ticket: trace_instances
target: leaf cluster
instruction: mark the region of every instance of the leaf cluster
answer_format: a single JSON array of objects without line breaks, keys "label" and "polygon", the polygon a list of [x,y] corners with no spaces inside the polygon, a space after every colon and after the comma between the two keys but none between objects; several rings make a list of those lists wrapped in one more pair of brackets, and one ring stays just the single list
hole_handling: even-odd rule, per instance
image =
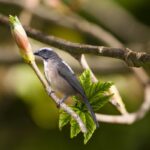
[{"label": "leaf cluster", "polygon": [[[95,83],[92,82],[90,72],[89,70],[85,70],[79,78],[79,80],[81,84],[92,107],[94,111],[95,112],[99,110],[101,108],[109,101],[112,94],[108,94],[110,93],[108,91],[112,84],[111,82],[103,82],[99,81]],[[86,126],[87,130],[87,133],[84,133],[84,144],[86,144],[93,134],[96,129],[96,126],[90,114],[87,109],[86,105],[83,103],[82,102],[82,97],[78,96],[73,96],[73,100],[75,101],[74,105],[69,106],[80,116],[80,117]],[[68,114],[65,111],[61,110],[60,109],[59,124],[59,128],[61,129],[66,125],[70,123],[70,137],[73,138],[77,136],[81,131],[77,122]]]}]

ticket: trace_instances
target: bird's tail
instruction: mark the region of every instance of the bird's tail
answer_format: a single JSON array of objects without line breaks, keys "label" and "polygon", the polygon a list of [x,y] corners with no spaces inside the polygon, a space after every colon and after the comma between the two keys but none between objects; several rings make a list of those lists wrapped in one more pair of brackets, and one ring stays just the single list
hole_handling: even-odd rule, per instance
[{"label": "bird's tail", "polygon": [[94,112],[86,96],[85,95],[81,97],[83,97],[83,100],[86,105],[88,109],[89,110],[94,122],[95,122],[97,129],[99,126],[99,124],[97,120]]}]

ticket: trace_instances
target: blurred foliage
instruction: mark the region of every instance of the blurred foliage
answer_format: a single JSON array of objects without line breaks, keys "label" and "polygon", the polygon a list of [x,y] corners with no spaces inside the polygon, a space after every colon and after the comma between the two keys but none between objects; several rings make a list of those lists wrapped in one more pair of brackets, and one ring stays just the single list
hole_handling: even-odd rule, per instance
[{"label": "blurred foliage", "polygon": [[[76,139],[70,140],[69,135],[68,125],[60,132],[58,129],[58,110],[53,102],[48,98],[41,85],[34,73],[26,64],[14,64],[10,66],[0,64],[0,129],[0,150],[45,150],[54,149],[59,150],[64,149],[69,150],[84,149],[88,150],[95,149],[99,149],[103,150],[107,149],[118,150],[150,150],[150,145],[149,141],[150,135],[150,113],[142,120],[132,125],[120,125],[100,123],[100,127],[89,142],[84,146],[81,133]],[[143,98],[143,89],[136,79],[130,72],[126,74],[114,74],[104,75],[101,73],[97,75],[101,81],[105,81],[112,80],[119,89],[127,108],[131,112],[137,110],[139,107]],[[31,22],[31,26],[36,27],[46,33],[52,34],[66,39],[72,41],[90,43],[96,43],[96,41],[90,37],[86,37],[73,30],[47,23],[43,20],[33,16],[34,21]],[[149,13],[150,15],[150,1],[146,0],[114,0],[130,11],[139,20],[146,24],[150,25]],[[8,48],[10,38],[11,37],[9,31],[4,27],[0,26],[0,51],[2,53],[4,49],[1,46],[4,45]],[[18,15],[21,13],[21,9],[15,5],[5,4],[0,4],[0,13],[7,14]],[[118,112],[109,104],[100,110],[100,112],[105,113],[118,114]],[[32,45],[37,45],[38,43],[33,42]],[[10,45],[9,50],[13,47],[13,45]]]},{"label": "blurred foliage", "polygon": [[[11,14],[12,15],[19,15],[21,11],[21,8],[19,6],[11,4],[9,4],[5,3],[7,4],[3,3],[5,4],[1,3],[0,6],[0,13],[7,15],[7,16]],[[12,8],[13,6],[13,10]]]},{"label": "blurred foliage", "polygon": [[149,17],[150,11],[149,6],[150,8],[150,1],[148,0],[114,0],[116,1],[120,4],[122,5],[127,9],[140,20],[145,23],[149,25],[150,25],[150,21]]},{"label": "blurred foliage", "polygon": [[8,84],[13,86],[13,90],[15,90],[16,95],[21,98],[22,101],[27,105],[33,119],[38,126],[44,128],[55,128],[57,124],[57,119],[58,113],[57,109],[51,99],[48,98],[36,76],[32,70],[28,67],[25,65],[18,65],[11,69],[7,77],[6,81]]},{"label": "blurred foliage", "polygon": [[67,28],[54,25],[51,25],[51,26],[48,30],[44,31],[49,34],[54,35],[54,36],[62,38],[70,41],[79,43],[83,43],[84,39],[81,34],[76,31],[69,29],[67,29]]}]

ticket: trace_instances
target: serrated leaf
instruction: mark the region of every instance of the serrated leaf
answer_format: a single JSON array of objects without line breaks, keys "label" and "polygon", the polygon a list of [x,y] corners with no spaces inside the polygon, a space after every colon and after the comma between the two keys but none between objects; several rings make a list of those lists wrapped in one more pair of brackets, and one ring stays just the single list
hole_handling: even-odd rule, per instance
[{"label": "serrated leaf", "polygon": [[61,130],[64,126],[70,122],[71,118],[69,114],[62,110],[60,110],[59,121],[59,129]]},{"label": "serrated leaf", "polygon": [[[78,135],[81,131],[77,122],[72,118],[70,122],[71,126],[70,133],[70,137],[73,138]],[[83,122],[84,124],[86,122],[85,118],[85,114],[79,110],[75,112],[79,115]]]},{"label": "serrated leaf", "polygon": [[72,118],[70,122],[71,126],[70,133],[70,138],[74,138],[76,136],[80,133],[80,129],[78,123]]},{"label": "serrated leaf", "polygon": [[114,84],[111,82],[100,82],[99,89],[101,91],[105,91],[109,90],[109,88]]},{"label": "serrated leaf", "polygon": [[85,90],[90,87],[92,83],[91,78],[90,71],[89,70],[85,70],[81,75],[79,78],[81,84],[84,89]]},{"label": "serrated leaf", "polygon": [[[87,88],[86,87],[85,93],[86,91],[86,95],[90,103],[94,110],[95,111],[97,111],[106,104],[109,100],[111,96],[111,95],[106,94],[111,86],[113,84],[110,82],[99,82],[95,83],[91,83],[91,86]],[[85,109],[86,109],[86,105],[83,104],[84,108]],[[77,102],[78,107],[79,105],[79,103],[81,102]]]},{"label": "serrated leaf", "polygon": [[91,115],[89,113],[85,113],[86,123],[87,131],[89,132],[85,133],[84,134],[84,144],[86,144],[92,136],[95,130],[96,130],[96,126],[92,118],[91,119]]},{"label": "serrated leaf", "polygon": [[106,104],[109,102],[110,98],[113,94],[112,95],[108,95],[98,94],[100,95],[96,95],[98,96],[94,98],[96,99],[91,103],[91,105],[94,111],[98,111],[100,109]]},{"label": "serrated leaf", "polygon": [[97,95],[99,93],[103,93],[107,91],[109,91],[107,90],[111,87],[112,83],[108,82],[100,82],[100,81],[96,83],[92,83],[92,85],[88,88],[86,90],[86,94],[89,100],[90,101],[94,95]]},{"label": "serrated leaf", "polygon": [[81,108],[82,103],[81,102],[82,100],[80,96],[76,95],[77,96],[72,96],[72,98],[75,103],[74,107],[75,106],[77,108]]}]

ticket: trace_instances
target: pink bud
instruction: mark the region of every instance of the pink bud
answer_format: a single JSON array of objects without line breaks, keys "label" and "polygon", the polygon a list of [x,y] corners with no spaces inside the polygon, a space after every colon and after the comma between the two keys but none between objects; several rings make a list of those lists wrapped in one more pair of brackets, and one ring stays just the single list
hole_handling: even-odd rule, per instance
[{"label": "pink bud", "polygon": [[34,56],[32,52],[32,49],[27,36],[26,33],[19,20],[15,15],[15,17],[11,16],[9,16],[9,20],[11,29],[11,32],[16,43],[19,48],[21,54],[25,61],[30,62],[34,60]]}]

